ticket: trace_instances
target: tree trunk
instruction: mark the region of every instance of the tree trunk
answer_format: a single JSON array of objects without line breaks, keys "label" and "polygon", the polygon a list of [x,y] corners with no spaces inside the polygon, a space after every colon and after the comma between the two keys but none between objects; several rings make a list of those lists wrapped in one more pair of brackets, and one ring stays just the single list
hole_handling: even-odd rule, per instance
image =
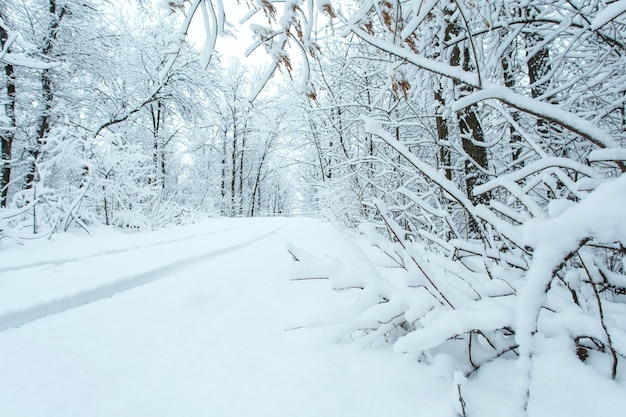
[{"label": "tree trunk", "polygon": [[227,157],[228,143],[227,138],[228,136],[227,131],[226,127],[223,132],[222,152],[221,167],[221,198],[223,210],[222,208],[222,214],[225,214],[226,188],[226,184],[227,162]]},{"label": "tree trunk", "polygon": [[[513,90],[516,86],[516,82],[515,78],[516,70],[514,54],[516,50],[512,44],[505,49],[500,61],[503,74],[504,83],[506,87]],[[518,161],[522,153],[521,141],[521,137],[514,126],[510,126],[509,129],[512,152],[511,157],[512,161]],[[519,122],[519,112],[513,109],[512,117],[515,122]]]},{"label": "tree trunk", "polygon": [[251,204],[250,217],[254,217],[255,213],[255,209],[257,204],[257,195],[259,193],[261,178],[262,169],[264,164],[267,152],[264,152],[260,159],[252,193]]},{"label": "tree trunk", "polygon": [[234,216],[236,212],[236,186],[237,164],[238,140],[238,133],[236,125],[236,119],[233,119],[233,143],[231,157],[231,161],[230,196],[231,199],[230,204],[230,215]]},{"label": "tree trunk", "polygon": [[243,215],[243,210],[244,210],[243,206],[244,174],[243,176],[244,171],[245,151],[246,146],[246,142],[247,126],[244,126],[244,130],[242,136],[241,150],[239,157],[239,166],[238,170],[239,174],[238,185],[239,190],[238,197],[238,204],[239,202],[238,214]]},{"label": "tree trunk", "polygon": [[[486,148],[480,144],[485,142],[482,128],[476,112],[476,105],[471,105],[457,112],[459,127],[462,143],[462,147],[467,157],[464,162],[464,166],[467,196],[474,205],[485,204],[488,202],[488,196],[484,194],[479,196],[473,195],[473,189],[478,185],[485,183],[486,179],[483,171],[488,167],[488,162]],[[463,70],[470,71],[470,58],[469,49],[466,45],[462,47],[455,45],[453,48],[450,60],[451,66],[458,66],[462,64]],[[459,91],[461,96],[469,94],[471,91],[469,87],[465,85],[456,85]],[[458,29],[454,28],[449,32],[458,35]],[[454,22],[449,22],[448,25],[454,25]],[[472,225],[471,229],[474,229],[476,225]]]},{"label": "tree trunk", "polygon": [[[2,170],[0,181],[0,207],[6,207],[8,203],[8,195],[11,173],[12,147],[16,125],[15,105],[16,91],[14,76],[14,66],[5,62],[4,67],[6,79],[6,100],[4,106],[4,115],[8,121],[8,125],[4,126],[0,126],[0,136],[2,144],[1,148]],[[2,24],[3,20],[3,14],[0,8],[0,49],[4,49],[8,38],[8,33],[6,29]]]},{"label": "tree trunk", "polygon": [[[42,149],[45,144],[46,137],[50,130],[52,103],[54,97],[51,78],[52,74],[51,69],[43,69],[41,75],[42,103],[43,106],[36,131],[36,136],[34,142],[27,151],[31,160],[31,167],[26,177],[25,189],[32,189],[34,184],[38,179],[38,162],[42,153]],[[63,6],[58,14],[56,0],[49,0],[49,17],[50,21],[48,30],[42,51],[42,55],[46,57],[51,57],[54,46],[54,42],[57,38],[57,33],[61,20],[66,12]]]},{"label": "tree trunk", "polygon": [[[531,97],[541,99],[552,104],[556,104],[556,98],[553,96],[546,96],[550,87],[550,82],[547,75],[551,72],[550,55],[550,51],[547,45],[542,46],[533,52],[533,49],[544,42],[544,37],[539,33],[535,32],[525,33],[526,48],[527,52],[531,54],[527,59],[527,69],[531,90]],[[536,125],[539,135],[549,146],[552,145],[550,137],[553,130],[563,131],[562,129],[547,121],[538,117]],[[541,13],[537,7],[528,7],[523,11],[528,19],[534,19]],[[565,148],[559,151],[555,149],[555,153],[559,156],[564,156]]]},{"label": "tree trunk", "polygon": [[152,105],[150,107],[151,117],[153,132],[153,156],[154,178],[150,179],[149,182],[161,187],[161,189],[165,189],[165,177],[166,171],[164,147],[165,145],[162,134],[164,114],[162,101],[158,100],[156,106]]},{"label": "tree trunk", "polygon": [[439,153],[439,163],[440,167],[443,167],[445,175],[448,180],[452,180],[451,161],[450,148],[442,144],[443,141],[448,141],[449,131],[447,121],[443,116],[443,112],[445,108],[445,100],[443,96],[441,88],[440,87],[434,90],[434,95],[437,105],[435,112],[435,119],[436,123]]}]

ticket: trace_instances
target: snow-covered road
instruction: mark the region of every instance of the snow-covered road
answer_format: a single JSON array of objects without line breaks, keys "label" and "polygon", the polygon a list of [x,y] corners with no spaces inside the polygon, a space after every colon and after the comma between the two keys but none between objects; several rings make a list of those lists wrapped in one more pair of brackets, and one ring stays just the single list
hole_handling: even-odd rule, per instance
[{"label": "snow-covered road", "polygon": [[454,415],[446,382],[431,379],[411,359],[383,350],[366,350],[333,341],[328,332],[298,327],[309,317],[350,304],[355,293],[331,291],[327,280],[292,281],[294,261],[285,248],[290,243],[315,254],[329,254],[339,259],[357,261],[354,253],[332,226],[317,219],[215,219],[204,224],[138,234],[100,231],[91,237],[66,235],[20,247],[0,250],[0,417],[186,416],[342,416],[413,416],[421,409],[427,409],[430,417]]}]

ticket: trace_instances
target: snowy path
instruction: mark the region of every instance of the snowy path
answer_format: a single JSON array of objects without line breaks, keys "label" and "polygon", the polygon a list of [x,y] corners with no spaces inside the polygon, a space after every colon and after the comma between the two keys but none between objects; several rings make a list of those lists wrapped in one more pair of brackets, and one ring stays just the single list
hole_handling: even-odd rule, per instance
[{"label": "snowy path", "polygon": [[38,242],[23,249],[0,250],[0,416],[30,417],[161,416],[412,416],[426,408],[429,416],[453,416],[446,382],[431,379],[409,359],[387,351],[361,350],[351,345],[335,343],[324,330],[292,329],[311,316],[349,304],[355,294],[332,292],[326,281],[290,281],[293,262],[285,247],[289,242],[315,254],[329,253],[340,259],[355,259],[338,233],[320,220],[302,219],[220,220],[196,226],[144,234],[104,233],[91,238],[64,236],[53,242]]}]

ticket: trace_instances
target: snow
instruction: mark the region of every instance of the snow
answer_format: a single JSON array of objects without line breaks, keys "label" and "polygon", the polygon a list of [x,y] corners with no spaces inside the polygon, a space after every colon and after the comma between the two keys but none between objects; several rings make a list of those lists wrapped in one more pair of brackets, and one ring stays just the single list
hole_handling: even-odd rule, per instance
[{"label": "snow", "polygon": [[598,13],[595,17],[591,23],[590,28],[593,30],[597,30],[601,28],[605,25],[619,16],[626,12],[626,0],[621,0],[609,5]]},{"label": "snow", "polygon": [[[457,67],[418,55],[407,49],[388,43],[381,39],[370,35],[359,27],[354,23],[349,23],[343,35],[352,32],[366,42],[381,50],[387,52],[405,60],[410,63],[433,73],[442,75],[462,82],[471,86],[480,87],[480,81],[477,74],[461,70]],[[351,18],[351,22],[358,22],[360,19],[360,12],[370,10],[364,7],[358,12],[354,13]]]},{"label": "snow", "polygon": [[62,64],[58,62],[53,62],[49,63],[30,58],[22,55],[9,53],[3,53],[0,57],[0,61],[4,62],[11,65],[18,66],[35,69],[49,69],[54,68]]},{"label": "snow", "polygon": [[435,183],[441,186],[442,189],[469,211],[471,211],[473,205],[469,199],[461,192],[453,182],[449,180],[430,165],[420,159],[408,149],[406,145],[393,139],[390,133],[386,131],[376,119],[362,114],[360,118],[364,123],[364,127],[366,132],[379,137],[386,143],[400,153],[410,164]]},{"label": "snow", "polygon": [[[67,233],[19,245],[6,241],[0,249],[0,415],[25,417],[54,416],[246,416],[250,415],[303,416],[429,416],[454,417],[465,408],[467,415],[494,416],[507,415],[519,394],[514,381],[519,372],[514,355],[485,363],[472,374],[453,351],[441,347],[446,339],[478,328],[489,334],[492,343],[502,342],[510,336],[491,332],[520,320],[510,284],[496,279],[481,286],[470,273],[448,259],[408,249],[432,277],[447,269],[492,298],[477,300],[469,289],[453,293],[456,309],[445,310],[425,286],[411,287],[417,268],[392,269],[380,249],[391,250],[393,242],[377,240],[378,250],[365,239],[324,220],[308,218],[269,218],[261,219],[213,219],[197,224],[141,233],[97,228],[91,234]],[[589,360],[601,366],[590,366],[577,359],[570,334],[583,330],[601,337],[597,324],[567,303],[553,304],[561,310],[542,321],[541,337],[535,335],[529,417],[581,417],[591,415],[620,416],[626,405],[623,374],[613,381],[597,369],[611,369],[606,355],[592,352]],[[623,235],[623,230],[606,230],[626,194],[624,176],[601,186],[579,205],[565,210],[556,218],[530,221],[525,240],[540,252],[543,242],[561,241],[564,225],[592,209],[602,219],[593,230],[573,226],[572,238],[590,234],[611,239]],[[384,344],[385,334],[404,320],[420,320],[422,327]],[[624,346],[626,325],[611,321],[609,325],[616,346]],[[350,343],[355,326],[381,326],[376,330]],[[616,318],[617,305],[606,303],[607,313]],[[485,341],[475,334],[476,353]],[[371,239],[376,239],[375,229],[364,227]],[[396,316],[386,324],[380,317]]]},{"label": "snow", "polygon": [[[52,241],[36,241],[21,247],[5,247],[0,253],[1,316],[5,323],[13,310],[36,310],[35,306],[58,300],[58,307],[0,332],[0,416],[197,416],[201,415],[242,416],[250,415],[349,416],[414,415],[416,409],[429,409],[431,416],[452,416],[445,383],[433,379],[433,372],[403,356],[387,351],[362,350],[353,345],[336,343],[324,330],[297,328],[313,315],[351,303],[353,292],[333,292],[325,281],[292,281],[295,262],[286,249],[289,243],[323,256],[332,255],[345,261],[358,259],[330,224],[319,220],[278,218],[253,221],[218,219],[201,224],[146,233],[128,233],[96,230],[92,236],[70,235],[54,236]],[[114,283],[123,283],[116,291],[108,291]],[[78,298],[83,303],[74,303],[62,304]]]},{"label": "snow", "polygon": [[595,150],[590,153],[588,158],[590,162],[616,161],[626,161],[626,149],[622,148],[607,148],[603,149],[599,149]]},{"label": "snow", "polygon": [[598,175],[589,167],[571,159],[558,157],[544,157],[527,165],[516,171],[510,174],[502,175],[495,179],[491,180],[484,184],[476,187],[474,190],[474,195],[479,195],[494,189],[499,186],[505,186],[501,183],[505,180],[512,182],[519,181],[534,174],[545,170],[551,167],[555,167],[574,170],[590,178],[594,178]]},{"label": "snow", "polygon": [[[513,325],[514,317],[513,310],[509,307],[497,304],[488,299],[488,301],[478,301],[474,304],[472,309],[463,309],[451,310],[435,318],[430,325],[412,332],[398,340],[393,347],[396,352],[419,352],[439,346],[447,340],[457,335],[466,333],[475,329],[486,330],[494,330]],[[488,308],[490,314],[484,314]],[[428,314],[423,318],[428,320]]]},{"label": "snow", "polygon": [[[525,243],[534,249],[534,257],[527,275],[527,282],[520,293],[518,303],[517,328],[516,339],[519,345],[520,355],[518,367],[522,375],[518,394],[524,398],[528,392],[532,374],[536,367],[531,360],[538,349],[536,332],[538,317],[547,297],[547,289],[553,278],[553,273],[566,257],[577,250],[585,239],[594,238],[602,241],[626,243],[626,228],[623,221],[623,208],[626,204],[626,174],[618,178],[602,184],[584,200],[577,205],[566,210],[557,217],[550,219],[535,219],[527,223],[524,227]],[[570,321],[575,321],[576,317],[570,317]],[[520,400],[524,403],[528,398]]]},{"label": "snow", "polygon": [[[536,364],[535,384],[532,388],[532,397],[529,407],[529,415],[533,417],[578,416],[623,416],[623,388],[596,373],[575,357],[564,338],[542,341],[540,352],[534,359]],[[465,397],[488,396],[494,401],[473,402],[468,401],[468,416],[504,416],[514,399],[512,389],[512,378],[517,372],[514,359],[497,364],[493,363],[484,365],[472,384],[466,384],[464,391]],[[606,399],[604,401],[593,401],[593,397]]]},{"label": "snow", "polygon": [[416,2],[413,4],[415,16],[411,20],[403,30],[402,29],[401,35],[403,39],[408,38],[419,26],[426,18],[427,16],[437,4],[438,0],[428,0],[425,2]]},{"label": "snow", "polygon": [[[456,101],[451,108],[455,111],[468,107],[479,102],[491,99],[496,99],[512,107],[556,123],[575,133],[580,135],[586,138],[593,143],[604,148],[619,148],[613,137],[607,132],[597,126],[593,123],[573,113],[566,111],[555,105],[538,100],[525,96],[505,87],[493,83],[485,82],[482,88]],[[453,76],[451,72],[448,75]]]}]

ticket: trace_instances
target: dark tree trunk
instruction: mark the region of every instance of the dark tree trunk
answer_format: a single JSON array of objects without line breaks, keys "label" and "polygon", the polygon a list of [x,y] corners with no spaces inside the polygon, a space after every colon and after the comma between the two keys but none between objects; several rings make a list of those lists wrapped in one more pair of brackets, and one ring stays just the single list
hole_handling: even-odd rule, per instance
[{"label": "dark tree trunk", "polygon": [[[457,112],[458,123],[462,147],[465,154],[464,169],[466,195],[473,205],[488,204],[489,195],[484,194],[477,196],[473,192],[476,186],[486,183],[485,171],[488,165],[488,160],[486,148],[480,145],[485,143],[483,130],[478,117],[476,105],[471,105]],[[467,44],[455,44],[451,51],[450,66],[461,66],[466,71],[473,70],[470,60],[470,52]],[[459,26],[455,21],[447,21],[446,36],[455,37],[461,32]],[[468,236],[480,236],[480,227],[470,216],[467,226]],[[472,87],[454,82],[455,91],[461,97],[454,97],[457,99],[471,93]]]},{"label": "dark tree trunk", "polygon": [[[464,169],[466,181],[466,191],[468,198],[475,205],[488,203],[488,196],[484,194],[479,196],[473,195],[473,189],[478,185],[483,184],[486,180],[483,171],[487,169],[488,163],[487,151],[485,147],[480,145],[485,142],[482,127],[478,118],[475,104],[460,110],[457,114],[463,149],[467,157],[464,163]],[[451,66],[458,66],[462,64],[464,70],[470,70],[470,61],[469,48],[466,46],[461,47],[455,46],[452,51],[450,62]],[[470,88],[464,85],[457,85],[461,95],[465,95],[471,93]],[[452,25],[455,23],[451,22],[448,24]]]},{"label": "dark tree trunk", "polygon": [[221,165],[221,192],[222,202],[224,202],[226,197],[226,183],[227,161],[227,144],[228,146],[227,137],[227,130],[224,130],[223,133],[222,154]]},{"label": "dark tree trunk", "polygon": [[239,165],[238,172],[239,176],[238,181],[238,186],[239,190],[238,201],[239,204],[238,213],[243,216],[243,210],[244,176],[244,168],[245,156],[246,142],[247,126],[247,122],[244,128],[241,140],[241,150],[239,156]]},{"label": "dark tree trunk", "polygon": [[234,216],[236,212],[236,187],[237,163],[238,141],[238,131],[236,125],[236,120],[234,117],[233,122],[233,143],[231,157],[231,161],[230,196],[231,200],[230,205],[230,215]]},{"label": "dark tree trunk", "polygon": [[[52,83],[52,73],[51,69],[43,69],[41,75],[42,103],[43,106],[36,131],[36,137],[28,152],[31,162],[31,167],[26,177],[25,189],[31,189],[38,178],[38,170],[37,166],[45,144],[46,137],[50,130],[52,103],[54,97]],[[48,31],[42,51],[42,55],[51,58],[60,23],[65,13],[63,6],[58,13],[56,0],[49,0],[49,17],[50,21]]]},{"label": "dark tree trunk", "polygon": [[[4,105],[5,111],[5,115],[8,121],[8,125],[0,127],[0,136],[2,144],[1,148],[2,172],[0,179],[0,207],[6,207],[8,202],[8,194],[11,175],[12,146],[14,138],[14,133],[17,123],[16,124],[15,106],[16,90],[14,76],[14,66],[5,62],[4,69],[6,80],[6,91],[7,97]],[[4,49],[8,38],[8,33],[6,29],[2,24],[3,19],[1,8],[0,11],[0,49]]]},{"label": "dark tree trunk", "polygon": [[[501,61],[501,65],[503,73],[504,83],[507,88],[512,89],[516,88],[516,81],[515,76],[517,68],[516,68],[514,56],[515,50],[514,46],[512,44],[507,47],[502,56]],[[513,125],[509,127],[510,136],[510,140],[512,151],[511,157],[513,161],[518,161],[522,153],[521,141],[521,137]],[[519,117],[519,113],[515,110],[512,115],[514,121],[518,123]]]},{"label": "dark tree trunk", "polygon": [[443,141],[448,141],[449,130],[447,121],[443,116],[443,112],[446,104],[441,89],[437,88],[434,92],[434,96],[437,103],[435,118],[437,131],[439,154],[439,164],[444,170],[445,176],[448,180],[452,180],[451,161],[451,156],[449,147],[442,144]]},{"label": "dark tree trunk", "polygon": [[[524,37],[526,44],[526,52],[531,55],[527,57],[527,69],[531,90],[531,97],[554,104],[558,104],[556,97],[548,95],[550,87],[549,73],[551,72],[550,53],[549,47],[543,43],[545,39],[540,33],[534,32],[527,32]],[[536,123],[537,132],[547,146],[553,147],[555,145],[551,139],[552,133],[561,133],[563,129],[539,117]],[[528,7],[522,11],[530,21],[540,15],[540,10],[536,7]],[[556,155],[564,156],[568,149],[552,149]],[[536,25],[530,24],[531,29]],[[538,44],[543,46],[537,48]]]},{"label": "dark tree trunk", "polygon": [[156,106],[150,105],[153,133],[153,156],[154,178],[150,179],[149,182],[159,186],[163,189],[165,188],[165,177],[166,173],[165,152],[164,148],[165,144],[162,136],[164,112],[162,103],[159,99],[156,104]]},{"label": "dark tree trunk", "polygon": [[257,199],[260,200],[260,187],[262,170],[265,160],[267,153],[267,149],[266,149],[260,159],[252,193],[251,204],[250,217],[254,217],[257,204]]}]

